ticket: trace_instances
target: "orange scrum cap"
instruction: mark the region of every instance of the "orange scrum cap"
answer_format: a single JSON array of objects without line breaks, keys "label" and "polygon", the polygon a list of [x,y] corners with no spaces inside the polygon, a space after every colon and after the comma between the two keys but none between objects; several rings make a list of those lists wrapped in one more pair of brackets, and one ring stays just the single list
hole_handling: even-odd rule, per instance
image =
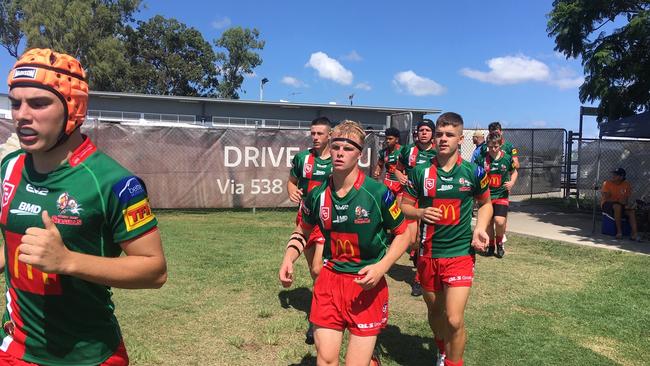
[{"label": "orange scrum cap", "polygon": [[68,136],[83,123],[86,116],[88,97],[88,86],[85,73],[79,61],[70,55],[56,52],[50,49],[40,49],[36,48],[26,51],[18,60],[8,75],[8,85],[10,90],[16,87],[38,87],[53,92],[62,101],[66,118],[63,133]]}]

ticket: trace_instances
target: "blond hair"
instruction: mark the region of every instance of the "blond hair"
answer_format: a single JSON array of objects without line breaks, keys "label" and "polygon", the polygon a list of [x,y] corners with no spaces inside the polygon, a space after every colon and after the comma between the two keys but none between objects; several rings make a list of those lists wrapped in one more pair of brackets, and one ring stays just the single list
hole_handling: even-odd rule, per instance
[{"label": "blond hair", "polygon": [[365,140],[366,134],[360,124],[357,122],[349,120],[343,120],[333,128],[331,135],[332,137],[336,136],[346,138],[354,137],[358,139],[362,146]]}]

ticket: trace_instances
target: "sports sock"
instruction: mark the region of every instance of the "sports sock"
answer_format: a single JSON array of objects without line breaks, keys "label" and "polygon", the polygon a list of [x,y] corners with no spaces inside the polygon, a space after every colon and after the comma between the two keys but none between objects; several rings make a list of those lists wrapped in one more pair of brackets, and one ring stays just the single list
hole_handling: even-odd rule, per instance
[{"label": "sports sock", "polygon": [[463,359],[458,360],[460,361],[454,362],[453,362],[446,358],[444,362],[444,365],[447,366],[463,366]]},{"label": "sports sock", "polygon": [[503,236],[496,236],[496,244],[499,245],[503,245]]}]

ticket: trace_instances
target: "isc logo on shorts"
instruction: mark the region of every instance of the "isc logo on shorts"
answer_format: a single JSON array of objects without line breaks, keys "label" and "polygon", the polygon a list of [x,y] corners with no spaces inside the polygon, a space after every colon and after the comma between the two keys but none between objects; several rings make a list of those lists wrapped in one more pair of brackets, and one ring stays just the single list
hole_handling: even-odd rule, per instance
[{"label": "isc logo on shorts", "polygon": [[127,231],[131,231],[143,226],[153,220],[154,216],[152,212],[147,198],[127,207],[123,212],[125,222]]}]

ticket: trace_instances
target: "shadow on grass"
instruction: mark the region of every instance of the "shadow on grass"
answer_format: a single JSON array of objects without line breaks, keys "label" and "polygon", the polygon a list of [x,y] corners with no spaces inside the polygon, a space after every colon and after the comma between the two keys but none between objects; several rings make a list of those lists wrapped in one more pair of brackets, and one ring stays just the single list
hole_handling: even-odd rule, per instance
[{"label": "shadow on grass", "polygon": [[295,363],[288,365],[291,366],[316,366],[317,364],[317,358],[310,354],[306,354],[300,361],[299,363]]},{"label": "shadow on grass", "polygon": [[400,282],[404,282],[410,285],[414,284],[415,274],[415,270],[412,266],[395,263],[390,269],[387,274],[394,280]]},{"label": "shadow on grass", "polygon": [[409,366],[415,366],[428,365],[432,364],[435,356],[433,351],[434,345],[432,337],[423,337],[415,335],[404,334],[398,326],[392,325],[388,325],[378,337],[378,344],[381,348],[384,354],[388,356],[393,360],[400,365]]},{"label": "shadow on grass", "polygon": [[311,306],[312,294],[311,290],[305,287],[301,287],[288,290],[284,290],[278,293],[278,297],[281,307],[286,309],[292,307],[309,315],[310,308]]}]

